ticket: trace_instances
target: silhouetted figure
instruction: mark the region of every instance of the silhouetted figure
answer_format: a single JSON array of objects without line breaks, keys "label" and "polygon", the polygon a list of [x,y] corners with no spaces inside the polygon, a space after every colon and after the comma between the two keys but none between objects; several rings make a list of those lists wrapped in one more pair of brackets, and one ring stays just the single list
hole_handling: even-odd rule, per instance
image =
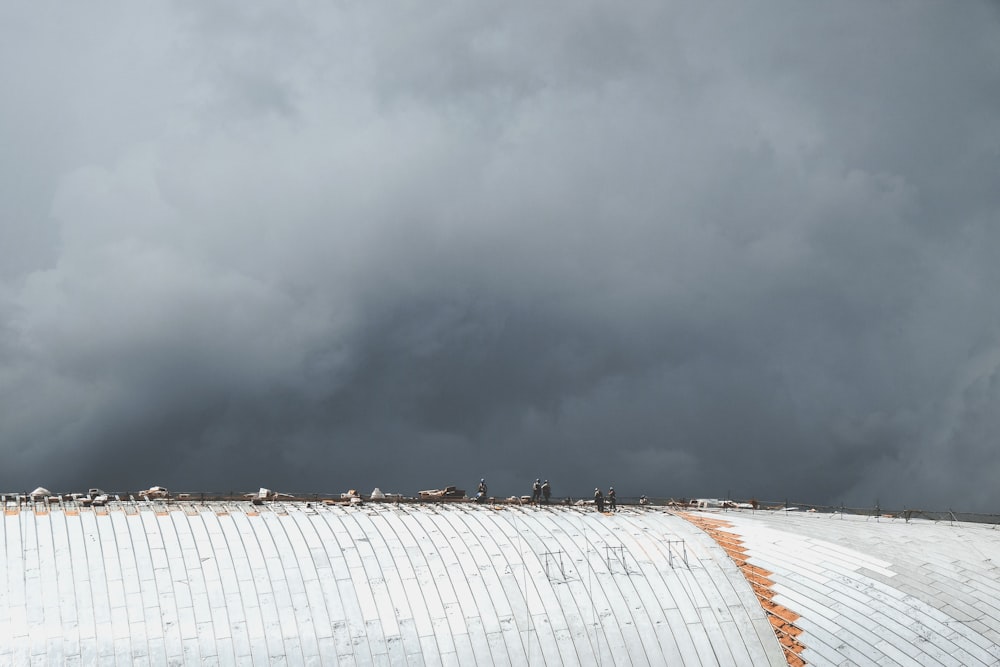
[{"label": "silhouetted figure", "polygon": [[617,511],[616,498],[616,494],[615,490],[612,485],[609,489],[608,498],[610,511],[614,512]]},{"label": "silhouetted figure", "polygon": [[596,506],[598,512],[604,512],[604,497],[602,493],[599,488],[595,488],[594,498]]},{"label": "silhouetted figure", "polygon": [[476,499],[475,499],[477,503],[482,503],[486,502],[487,498],[487,485],[485,479],[481,479],[478,487]]},{"label": "silhouetted figure", "polygon": [[535,480],[532,487],[532,503],[538,504],[540,500],[541,496],[541,482],[540,478]]},{"label": "silhouetted figure", "polygon": [[548,480],[545,480],[541,486],[541,490],[544,501],[545,504],[549,504],[551,495],[551,488]]}]

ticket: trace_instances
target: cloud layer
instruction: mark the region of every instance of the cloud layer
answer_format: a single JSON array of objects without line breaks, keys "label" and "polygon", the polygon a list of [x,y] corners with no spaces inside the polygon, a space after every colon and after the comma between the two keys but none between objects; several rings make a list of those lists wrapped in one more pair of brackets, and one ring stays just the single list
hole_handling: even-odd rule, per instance
[{"label": "cloud layer", "polygon": [[759,497],[814,502],[999,511],[1000,263],[1000,15],[990,3],[841,3],[828,7],[640,3],[623,8],[584,2],[482,8],[460,3],[383,8],[305,2],[275,7],[193,1],[141,8],[10,6],[0,10],[0,139],[0,488],[135,489],[155,484],[193,490],[337,491],[375,486],[405,493],[487,477],[496,493],[524,493],[536,476],[551,478],[556,495],[584,495],[613,483],[622,495]]}]

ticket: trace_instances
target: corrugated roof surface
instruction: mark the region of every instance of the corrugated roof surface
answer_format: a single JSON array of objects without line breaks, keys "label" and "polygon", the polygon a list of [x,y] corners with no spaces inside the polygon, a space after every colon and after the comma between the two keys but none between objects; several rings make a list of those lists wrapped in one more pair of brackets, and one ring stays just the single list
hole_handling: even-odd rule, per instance
[{"label": "corrugated roof surface", "polygon": [[9,510],[3,518],[4,573],[0,582],[0,663],[53,662],[119,664],[467,664],[742,665],[784,664],[783,654],[755,597],[736,567],[711,539],[691,524],[664,511],[622,511],[613,517],[571,508],[493,508],[464,504],[439,505],[371,504],[363,507],[181,503],[136,503],[95,509]]},{"label": "corrugated roof surface", "polygon": [[107,508],[8,506],[1,535],[5,559],[0,581],[0,664],[56,663],[79,664],[471,664],[738,665],[785,664],[784,654],[744,573],[766,572],[774,602],[794,613],[806,663],[821,665],[861,664],[990,665],[1000,661],[1000,533],[988,526],[770,512],[704,513],[726,523],[725,530],[739,537],[725,550],[697,526],[662,509],[626,509],[612,516],[575,508],[486,507],[469,504],[372,504],[356,507],[280,503],[114,503]]},{"label": "corrugated roof surface", "polygon": [[801,513],[733,513],[718,514],[743,541],[749,562],[771,572],[777,601],[798,613],[804,659],[813,665],[857,664],[946,665],[1000,665],[1000,532],[988,525]]}]

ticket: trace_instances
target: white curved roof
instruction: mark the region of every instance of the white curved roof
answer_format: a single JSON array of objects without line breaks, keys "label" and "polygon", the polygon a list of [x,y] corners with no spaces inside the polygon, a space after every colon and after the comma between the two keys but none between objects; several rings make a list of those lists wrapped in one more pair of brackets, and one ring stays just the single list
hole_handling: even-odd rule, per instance
[{"label": "white curved roof", "polygon": [[[0,536],[6,562],[0,582],[0,664],[40,662],[148,664],[474,664],[737,665],[786,664],[786,656],[750,583],[724,548],[693,522],[661,509],[626,509],[612,516],[574,508],[487,507],[470,504],[369,504],[358,507],[228,503],[114,503],[108,508],[9,504]],[[724,520],[751,562],[770,572],[775,601],[796,613],[803,658],[813,664],[993,664],[1000,657],[999,584],[991,559],[1000,556],[998,533],[985,526],[892,522],[815,515],[730,512],[704,515]]]},{"label": "white curved roof", "polygon": [[805,648],[801,655],[810,665],[850,664],[951,665],[958,667],[1000,664],[1000,533],[991,525],[790,512],[759,512],[715,515],[730,525],[728,531],[739,535],[750,556],[748,561],[773,573],[775,600],[801,616],[795,623],[803,632],[798,638]]}]

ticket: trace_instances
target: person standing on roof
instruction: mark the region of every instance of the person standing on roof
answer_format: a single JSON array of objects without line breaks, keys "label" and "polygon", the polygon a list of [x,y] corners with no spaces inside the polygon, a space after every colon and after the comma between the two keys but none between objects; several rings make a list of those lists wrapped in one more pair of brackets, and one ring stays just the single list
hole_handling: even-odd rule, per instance
[{"label": "person standing on roof", "polygon": [[616,494],[615,490],[612,485],[609,489],[608,497],[609,503],[609,509],[612,513],[617,511],[616,498]]},{"label": "person standing on roof", "polygon": [[541,483],[540,478],[536,478],[535,482],[533,483],[532,490],[532,503],[538,504],[541,498]]},{"label": "person standing on roof", "polygon": [[486,502],[487,498],[487,485],[484,478],[479,482],[476,498],[476,502],[481,503]]},{"label": "person standing on roof", "polygon": [[544,500],[544,504],[549,504],[551,495],[551,488],[548,480],[545,480],[541,486],[541,490]]},{"label": "person standing on roof", "polygon": [[604,498],[602,493],[599,488],[595,488],[594,499],[596,506],[598,512],[604,512]]}]

